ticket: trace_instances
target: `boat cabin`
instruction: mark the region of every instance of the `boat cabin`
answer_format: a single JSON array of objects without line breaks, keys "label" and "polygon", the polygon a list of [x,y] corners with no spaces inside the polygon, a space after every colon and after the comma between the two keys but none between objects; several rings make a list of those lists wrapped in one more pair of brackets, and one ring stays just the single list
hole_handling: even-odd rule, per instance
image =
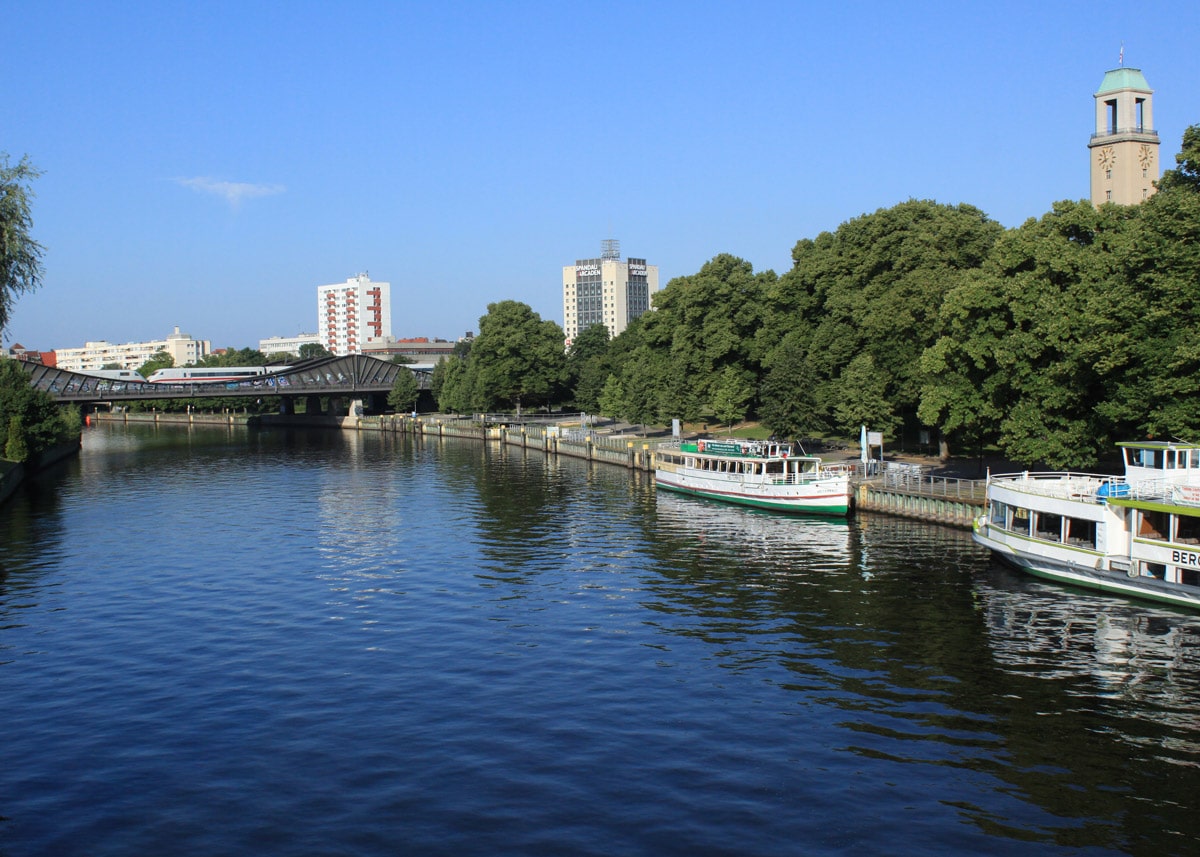
[{"label": "boat cabin", "polygon": [[1138,442],[1123,442],[1118,444],[1123,452],[1126,480],[1131,483],[1152,480],[1168,479],[1179,482],[1200,481],[1200,444],[1151,441]]}]

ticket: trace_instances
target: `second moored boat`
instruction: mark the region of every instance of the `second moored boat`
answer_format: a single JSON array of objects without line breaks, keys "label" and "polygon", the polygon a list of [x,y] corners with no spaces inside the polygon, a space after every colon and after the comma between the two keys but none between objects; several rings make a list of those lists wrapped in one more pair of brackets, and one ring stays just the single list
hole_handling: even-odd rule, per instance
[{"label": "second moored boat", "polygon": [[852,467],[826,466],[819,457],[795,452],[790,444],[784,442],[698,439],[693,441],[663,443],[658,446],[655,457],[655,484],[659,488],[732,503],[783,512],[844,517],[850,512],[850,478]]}]

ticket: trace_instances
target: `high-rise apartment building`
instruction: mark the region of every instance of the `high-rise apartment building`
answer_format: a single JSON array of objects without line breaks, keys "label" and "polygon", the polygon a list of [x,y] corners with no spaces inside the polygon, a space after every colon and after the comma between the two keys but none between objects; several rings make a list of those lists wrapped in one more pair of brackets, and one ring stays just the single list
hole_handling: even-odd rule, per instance
[{"label": "high-rise apartment building", "polygon": [[1159,177],[1159,137],[1153,126],[1152,93],[1140,69],[1122,67],[1106,72],[1099,90],[1095,94],[1095,130],[1089,141],[1091,201],[1098,206],[1105,202],[1129,205],[1140,203],[1156,191],[1155,183]]},{"label": "high-rise apartment building", "polygon": [[385,282],[372,282],[365,272],[338,284],[317,287],[318,311],[318,330],[322,343],[329,351],[338,356],[359,353],[368,339],[391,336],[390,284]]},{"label": "high-rise apartment building", "polygon": [[564,266],[562,279],[565,335],[568,347],[581,330],[599,322],[607,327],[612,338],[625,330],[629,323],[651,309],[651,297],[659,288],[657,266],[647,265],[645,259],[629,258],[621,262],[619,240],[606,238],[603,242],[600,258],[577,260],[573,266]]}]

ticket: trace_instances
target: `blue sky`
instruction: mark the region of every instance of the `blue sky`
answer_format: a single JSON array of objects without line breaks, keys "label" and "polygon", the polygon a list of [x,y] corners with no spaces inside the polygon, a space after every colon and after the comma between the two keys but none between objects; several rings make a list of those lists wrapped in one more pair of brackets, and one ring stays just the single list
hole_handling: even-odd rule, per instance
[{"label": "blue sky", "polygon": [[46,247],[44,287],[19,299],[2,342],[47,350],[101,339],[116,342],[161,338],[176,326],[217,346],[254,347],[260,338],[316,330],[315,287],[365,272],[392,285],[394,335],[456,338],[476,327],[489,302],[516,298],[561,324],[561,266],[598,253],[602,238],[619,238],[623,253],[659,265],[662,282],[695,272],[718,252],[734,253],[761,269],[788,270],[795,242],[912,197],[973,204],[1009,228],[1046,212],[1055,200],[1086,198],[1094,93],[1124,43],[1125,65],[1141,68],[1153,89],[1164,165],[1172,165],[1185,127],[1200,122],[1200,20],[1194,2],[868,3],[280,2],[11,2],[5,3],[0,151],[27,156],[45,173],[35,184],[34,235]]}]

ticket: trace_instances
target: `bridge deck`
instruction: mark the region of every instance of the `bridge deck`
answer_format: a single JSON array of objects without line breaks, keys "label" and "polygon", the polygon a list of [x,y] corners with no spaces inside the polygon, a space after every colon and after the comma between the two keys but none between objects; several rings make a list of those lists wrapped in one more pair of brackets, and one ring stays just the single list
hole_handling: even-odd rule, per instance
[{"label": "bridge deck", "polygon": [[[67,371],[34,363],[24,363],[33,387],[48,393],[62,402],[81,402],[262,396],[343,395],[387,392],[391,390],[399,371],[406,369],[404,365],[356,354],[308,361],[274,372],[233,381],[201,382],[133,382]],[[431,372],[425,369],[413,370],[420,388],[429,389]]]}]

